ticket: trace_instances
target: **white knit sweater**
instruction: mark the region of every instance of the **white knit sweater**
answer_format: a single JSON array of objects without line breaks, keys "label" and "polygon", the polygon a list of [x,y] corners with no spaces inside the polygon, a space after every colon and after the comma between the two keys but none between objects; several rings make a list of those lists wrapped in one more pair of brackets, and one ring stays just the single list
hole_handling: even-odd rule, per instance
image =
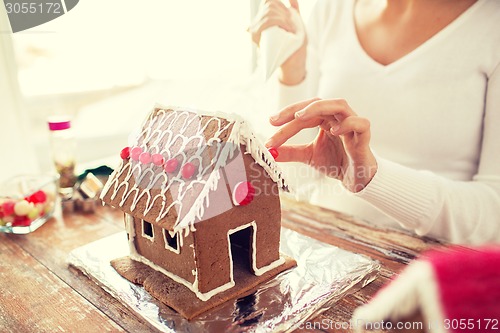
[{"label": "white knit sweater", "polygon": [[304,82],[296,86],[280,86],[281,106],[313,96],[324,98],[345,98],[357,114],[370,119],[372,133],[371,146],[377,157],[378,171],[367,187],[355,195],[339,188],[339,183],[317,176],[315,190],[308,193],[312,202],[349,213],[375,223],[384,223],[391,219],[421,235],[427,234],[454,242],[474,244],[500,241],[500,0],[480,0],[445,28],[409,54],[386,66],[377,63],[364,52],[357,39],[353,19],[353,0],[319,0],[308,24],[309,49],[308,54],[308,75]]}]

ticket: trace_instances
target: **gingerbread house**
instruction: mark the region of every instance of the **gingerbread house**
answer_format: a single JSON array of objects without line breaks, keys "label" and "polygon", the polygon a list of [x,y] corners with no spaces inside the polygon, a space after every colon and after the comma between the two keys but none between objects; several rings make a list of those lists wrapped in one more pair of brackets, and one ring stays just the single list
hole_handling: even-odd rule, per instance
[{"label": "gingerbread house", "polygon": [[246,266],[253,275],[260,276],[277,268],[286,262],[279,252],[281,219],[279,190],[287,190],[287,186],[271,153],[264,147],[250,130],[246,122],[232,115],[198,113],[189,109],[156,107],[147,117],[134,141],[121,152],[121,162],[109,179],[100,196],[105,203],[124,211],[131,258],[150,267],[191,290],[199,300],[204,301],[235,286],[234,265]]}]

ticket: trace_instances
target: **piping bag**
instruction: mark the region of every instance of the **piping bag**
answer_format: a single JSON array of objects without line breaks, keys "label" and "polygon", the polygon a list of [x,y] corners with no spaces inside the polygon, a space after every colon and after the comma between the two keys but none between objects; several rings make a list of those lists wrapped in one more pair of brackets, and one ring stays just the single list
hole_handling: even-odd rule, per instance
[{"label": "piping bag", "polygon": [[289,32],[277,26],[270,27],[262,32],[260,42],[261,61],[262,61],[265,73],[265,79],[268,80],[275,71],[280,66],[294,53],[302,46],[305,38],[305,28],[299,13],[294,8],[290,8],[291,17],[296,29],[296,33]]}]

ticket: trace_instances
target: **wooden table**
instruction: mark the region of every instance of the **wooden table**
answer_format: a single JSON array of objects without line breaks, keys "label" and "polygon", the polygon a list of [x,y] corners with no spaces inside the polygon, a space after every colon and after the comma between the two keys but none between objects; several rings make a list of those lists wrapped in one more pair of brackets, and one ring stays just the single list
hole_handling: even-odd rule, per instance
[{"label": "wooden table", "polygon": [[[122,213],[107,207],[99,207],[95,214],[63,214],[56,212],[55,216],[34,233],[27,235],[0,234],[0,332],[150,332],[157,332],[77,270],[67,266],[67,255],[71,250],[124,229]],[[284,198],[282,202],[284,226],[322,241],[350,251],[367,255],[381,262],[382,267],[379,278],[359,291],[346,297],[314,320],[319,323],[325,320],[332,322],[347,322],[356,307],[367,302],[378,289],[394,274],[399,272],[422,251],[440,244],[432,239],[415,237],[408,233],[395,230],[382,230],[332,211]],[[321,329],[313,332],[329,331]]]}]

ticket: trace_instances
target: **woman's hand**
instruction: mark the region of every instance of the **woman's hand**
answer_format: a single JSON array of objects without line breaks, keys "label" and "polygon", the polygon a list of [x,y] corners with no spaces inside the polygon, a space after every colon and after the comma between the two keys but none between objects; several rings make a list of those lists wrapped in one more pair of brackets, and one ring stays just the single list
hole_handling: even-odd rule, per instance
[{"label": "woman's hand", "polygon": [[[295,33],[296,28],[292,20],[290,9],[283,4],[280,0],[265,0],[261,6],[259,12],[248,29],[252,36],[252,40],[259,45],[262,32],[267,29],[273,26],[277,26],[289,32]],[[282,64],[279,78],[281,82],[287,85],[294,85],[303,81],[306,75],[306,60],[307,36],[303,45]],[[299,12],[299,6],[297,0],[289,0],[290,6]]]},{"label": "woman's hand", "polygon": [[[275,126],[282,126],[266,143],[266,147],[274,147],[278,149],[279,155],[276,161],[283,162],[295,161],[305,163],[310,165],[328,176],[341,180],[346,188],[353,192],[359,192],[370,182],[377,170],[376,160],[369,146],[370,134],[370,124],[367,119],[357,116],[345,100],[338,99],[323,100],[316,98],[288,106],[270,118],[271,124]],[[283,145],[287,140],[305,128],[313,128],[318,126],[320,130],[313,142],[303,145]]]}]

